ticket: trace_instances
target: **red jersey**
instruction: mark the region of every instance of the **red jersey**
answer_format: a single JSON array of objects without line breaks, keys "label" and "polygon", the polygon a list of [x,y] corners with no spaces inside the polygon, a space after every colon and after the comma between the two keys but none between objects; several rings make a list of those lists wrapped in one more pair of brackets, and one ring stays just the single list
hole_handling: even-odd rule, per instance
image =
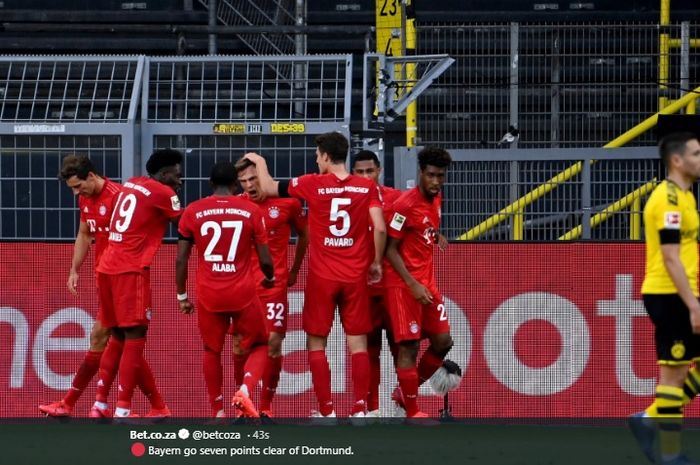
[{"label": "red jersey", "polygon": [[105,182],[102,189],[99,194],[89,197],[79,196],[78,202],[80,213],[80,222],[86,223],[95,242],[95,265],[97,265],[108,243],[109,227],[114,201],[121,188],[121,185],[106,178],[103,178]]},{"label": "red jersey", "polygon": [[[414,278],[433,292],[436,292],[433,264],[433,247],[437,243],[441,211],[440,213],[441,195],[439,194],[429,201],[421,194],[417,187],[403,193],[394,203],[386,216],[388,236],[401,240],[398,250],[409,272]],[[405,282],[390,264],[384,268],[386,272],[386,287],[406,286]]]},{"label": "red jersey", "polygon": [[160,245],[169,221],[181,214],[180,202],[173,189],[149,177],[135,177],[124,183],[115,203],[110,223],[109,243],[97,268],[98,272],[109,274],[118,274],[130,272],[138,272],[150,266],[153,258]]},{"label": "red jersey", "polygon": [[[390,210],[394,202],[401,196],[402,192],[399,190],[386,186],[380,185],[379,188],[381,196],[383,209],[385,213]],[[385,284],[384,273],[387,265],[383,265],[383,273],[382,278],[378,283],[369,284],[370,295],[376,296],[377,295],[383,295]],[[372,252],[372,258],[374,255],[374,248],[373,237],[372,240],[371,248]]]},{"label": "red jersey", "polygon": [[193,239],[198,251],[198,267],[196,285],[198,298],[205,301],[209,298],[225,291],[229,295],[235,295],[235,299],[227,303],[229,309],[242,309],[249,306],[256,294],[256,281],[253,274],[251,254],[258,256],[253,250],[254,244],[267,244],[267,236],[261,211],[254,203],[236,196],[221,196],[213,195],[194,202],[185,209],[178,228],[181,237]]},{"label": "red jersey", "polygon": [[372,237],[369,227],[370,222],[369,208],[374,207],[381,207],[380,195],[377,185],[371,180],[350,174],[342,181],[334,174],[309,174],[291,180],[288,190],[289,195],[307,200],[308,208],[309,236],[309,269],[325,279],[343,282],[354,282],[366,277],[371,258],[370,254]]},{"label": "red jersey", "polygon": [[[301,204],[296,198],[268,198],[260,202],[254,202],[244,193],[241,197],[257,205],[263,215],[266,229],[269,249],[273,261],[275,273],[275,288],[286,288],[289,273],[288,262],[288,248],[292,225],[297,232],[306,228],[307,220]],[[252,256],[255,279],[258,284],[262,282],[264,275],[260,269],[257,255],[255,252]],[[270,292],[266,288],[265,292]]]}]

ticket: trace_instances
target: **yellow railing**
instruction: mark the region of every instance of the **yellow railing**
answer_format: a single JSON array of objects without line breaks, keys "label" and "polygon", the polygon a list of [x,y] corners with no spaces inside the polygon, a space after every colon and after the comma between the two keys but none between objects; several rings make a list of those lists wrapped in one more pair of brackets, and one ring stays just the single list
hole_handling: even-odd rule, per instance
[{"label": "yellow railing", "polygon": [[[634,204],[633,210],[638,219],[641,208],[641,198],[645,195],[651,192],[656,185],[657,180],[655,178],[624,197],[613,203],[600,212],[592,216],[590,222],[591,227],[597,226],[615,213],[625,209],[632,204]],[[582,224],[574,228],[558,238],[560,240],[571,240],[579,238],[582,233]],[[641,236],[641,223],[637,220],[636,225],[637,231],[633,231],[632,234],[636,234],[640,237],[630,237],[633,239],[639,239]]]},{"label": "yellow railing", "polygon": [[[517,225],[519,230],[513,232],[513,237],[523,237],[523,230],[524,224],[523,217],[525,207],[544,196],[564,182],[579,174],[583,167],[583,162],[579,161],[499,211],[460,236],[458,240],[472,240],[501,223],[504,220],[512,217],[516,219],[513,226]],[[604,148],[614,148],[623,146],[656,125],[660,114],[673,114],[687,106],[700,96],[700,87],[697,87],[686,95],[671,103],[659,112],[649,117],[613,140],[604,145]],[[591,163],[596,162],[592,159]]]}]

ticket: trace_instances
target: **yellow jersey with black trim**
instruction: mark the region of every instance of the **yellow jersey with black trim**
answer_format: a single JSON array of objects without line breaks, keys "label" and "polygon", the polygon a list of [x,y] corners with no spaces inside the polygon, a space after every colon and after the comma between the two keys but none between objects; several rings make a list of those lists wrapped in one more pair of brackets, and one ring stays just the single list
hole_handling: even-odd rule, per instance
[{"label": "yellow jersey with black trim", "polygon": [[666,269],[661,250],[661,244],[680,244],[680,258],[694,296],[698,296],[698,229],[700,222],[695,198],[691,190],[685,191],[670,180],[664,180],[653,191],[644,209],[644,219],[646,242],[646,263],[645,278],[642,285],[642,294],[674,294],[678,292]]}]

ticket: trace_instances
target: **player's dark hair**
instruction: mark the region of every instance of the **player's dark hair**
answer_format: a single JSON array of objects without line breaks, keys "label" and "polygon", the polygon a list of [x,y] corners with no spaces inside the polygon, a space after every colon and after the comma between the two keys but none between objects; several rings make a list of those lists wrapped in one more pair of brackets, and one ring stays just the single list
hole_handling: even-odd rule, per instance
[{"label": "player's dark hair", "polygon": [[348,140],[343,134],[336,132],[329,132],[316,136],[315,143],[321,152],[328,154],[333,164],[338,164],[345,163],[347,158],[349,147]]},{"label": "player's dark hair", "polygon": [[444,149],[436,147],[426,147],[418,153],[418,160],[421,171],[425,170],[428,165],[440,168],[445,168],[449,166],[452,160],[450,154]]},{"label": "player's dark hair", "polygon": [[236,162],[234,166],[234,171],[233,171],[236,175],[243,171],[252,166],[256,166],[254,162],[247,158],[243,157],[236,161]]},{"label": "player's dark hair", "polygon": [[180,151],[170,148],[162,149],[154,151],[147,161],[146,166],[147,173],[152,176],[159,172],[161,169],[174,166],[178,164],[182,164],[183,156]]},{"label": "player's dark hair", "polygon": [[379,159],[376,154],[372,151],[367,150],[363,150],[354,155],[352,160],[352,164],[353,168],[357,162],[364,161],[373,161],[377,167],[381,167]]},{"label": "player's dark hair", "polygon": [[87,156],[71,154],[63,158],[62,163],[62,167],[58,176],[65,181],[76,175],[78,179],[85,180],[91,171],[98,176],[99,174],[95,169],[91,161]]},{"label": "player's dark hair", "polygon": [[236,173],[233,162],[227,161],[219,161],[212,167],[210,175],[210,181],[213,187],[228,187],[236,182]]},{"label": "player's dark hair", "polygon": [[661,139],[658,146],[660,156],[665,166],[668,166],[671,155],[676,154],[681,154],[685,151],[687,142],[694,139],[698,139],[698,136],[690,132],[675,132],[667,135]]}]

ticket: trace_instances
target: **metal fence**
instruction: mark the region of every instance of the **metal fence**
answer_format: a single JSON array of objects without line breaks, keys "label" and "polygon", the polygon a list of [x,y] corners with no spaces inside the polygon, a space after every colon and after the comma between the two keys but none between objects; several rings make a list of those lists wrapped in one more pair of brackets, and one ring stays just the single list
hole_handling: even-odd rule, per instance
[{"label": "metal fence", "polygon": [[[599,240],[631,240],[633,228],[638,227],[641,212],[651,186],[639,190],[653,180],[663,179],[663,169],[654,146],[617,149],[549,149],[544,160],[541,150],[528,149],[494,150],[450,150],[454,161],[449,170],[443,194],[441,232],[451,239],[463,238],[464,233],[471,231],[473,240],[509,240],[517,238],[524,240],[539,241],[557,240],[580,225],[582,230],[576,238]],[[417,181],[416,149],[401,147],[394,151],[396,184],[402,188],[414,186]],[[528,203],[524,203],[508,212],[503,210],[540,185],[552,189],[545,195],[531,195]],[[553,182],[551,178],[582,161],[579,173],[564,183]],[[591,223],[599,220],[600,224],[592,228]],[[631,194],[624,203],[619,200]],[[484,225],[487,220],[494,224]],[[521,229],[516,235],[515,228]]]},{"label": "metal fence", "polygon": [[[419,99],[419,134],[422,145],[438,144],[451,148],[541,148],[601,146],[659,109],[659,97],[677,98],[700,78],[700,56],[688,48],[672,47],[670,51],[670,74],[667,89],[659,87],[659,27],[656,23],[624,23],[558,24],[420,24],[417,54],[445,53],[456,59],[456,63]],[[670,25],[669,32],[672,39],[700,37],[700,25],[686,23]],[[519,129],[520,137],[515,143],[499,146],[498,142],[512,124]],[[654,142],[654,134],[650,133],[634,142],[641,147]]]},{"label": "metal fence", "polygon": [[72,194],[57,178],[62,157],[71,153],[88,154],[104,175],[119,181],[145,171],[146,156],[159,147],[176,147],[185,153],[184,180],[182,199],[185,204],[210,193],[207,181],[211,165],[220,159],[235,160],[248,150],[264,154],[275,176],[285,178],[316,170],[314,135],[338,130],[349,137],[352,55],[321,55],[293,57],[172,57],[168,58],[128,57],[0,57],[0,238],[16,240],[74,239],[78,225],[78,214]]},{"label": "metal fence", "polygon": [[135,145],[135,127],[144,63],[144,57],[0,57],[0,237],[16,239],[48,239],[74,237],[78,223],[75,203],[70,192],[57,181],[62,157],[70,153],[88,154],[103,174],[118,181],[132,174]]}]

